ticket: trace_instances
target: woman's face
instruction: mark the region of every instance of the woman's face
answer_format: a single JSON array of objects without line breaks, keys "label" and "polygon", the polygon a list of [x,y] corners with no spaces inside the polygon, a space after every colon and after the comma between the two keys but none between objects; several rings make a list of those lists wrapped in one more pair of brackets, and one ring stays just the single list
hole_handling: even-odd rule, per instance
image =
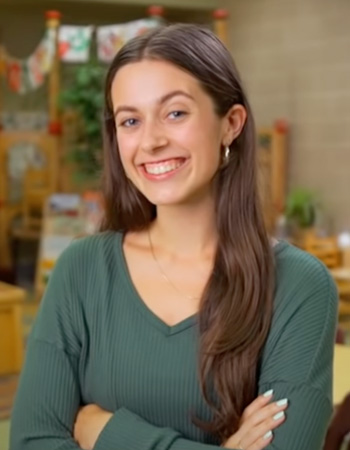
[{"label": "woman's face", "polygon": [[198,81],[188,73],[167,62],[145,60],[123,66],[118,72],[112,84],[111,93],[117,133],[117,139],[121,160],[127,176],[143,195],[154,205],[170,205],[188,203],[210,195],[213,179],[222,161],[221,151],[222,145],[230,144],[232,139],[225,143],[227,137],[228,121],[217,116],[211,99],[201,87]]}]

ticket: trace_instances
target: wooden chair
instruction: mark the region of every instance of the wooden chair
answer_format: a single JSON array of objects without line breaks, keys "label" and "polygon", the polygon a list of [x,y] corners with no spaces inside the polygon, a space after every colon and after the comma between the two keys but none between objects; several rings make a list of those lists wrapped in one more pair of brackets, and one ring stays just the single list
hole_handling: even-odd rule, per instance
[{"label": "wooden chair", "polygon": [[50,187],[49,174],[47,170],[43,169],[27,169],[24,179],[24,185],[22,209],[22,213],[23,227],[25,230],[40,229],[42,221],[43,210],[46,199],[50,196],[52,192]]},{"label": "wooden chair", "polygon": [[342,267],[350,269],[350,247],[346,247],[348,248],[343,248],[341,254],[342,252]]},{"label": "wooden chair", "polygon": [[[11,239],[12,235],[20,239],[33,238],[38,239],[41,233],[32,233],[30,227],[26,227],[31,223],[30,215],[34,204],[37,207],[43,203],[43,197],[57,191],[58,187],[59,147],[59,138],[46,132],[0,132],[0,242],[0,253],[1,257],[0,266],[11,269],[13,266],[12,258]],[[8,168],[9,153],[12,147],[23,142],[31,144],[38,148],[43,155],[46,162],[45,166],[41,169],[27,168],[28,174],[25,173],[23,180],[23,191],[22,198],[16,202],[12,202],[10,192],[11,188],[7,174]],[[13,233],[13,219],[19,215],[24,214],[24,221]]]},{"label": "wooden chair", "polygon": [[276,121],[275,126],[268,128],[260,128],[258,131],[258,150],[257,154],[258,174],[258,188],[263,210],[266,225],[270,233],[274,235],[278,217],[284,211],[286,197],[287,165],[287,124],[282,121]]}]

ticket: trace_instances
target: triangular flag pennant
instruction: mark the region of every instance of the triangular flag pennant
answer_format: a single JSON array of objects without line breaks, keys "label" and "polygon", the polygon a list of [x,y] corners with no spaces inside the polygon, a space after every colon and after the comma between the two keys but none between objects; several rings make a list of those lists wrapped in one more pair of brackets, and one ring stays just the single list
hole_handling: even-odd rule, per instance
[{"label": "triangular flag pennant", "polygon": [[134,21],[124,24],[111,25],[98,27],[97,32],[98,59],[103,62],[110,63],[114,57],[123,45],[129,40],[136,36],[141,34],[150,29],[159,26],[159,21],[155,19],[143,19]]},{"label": "triangular flag pennant", "polygon": [[59,50],[60,56],[62,61],[69,62],[86,62],[89,60],[89,56],[91,43],[93,28],[93,26],[61,26],[59,30]]}]

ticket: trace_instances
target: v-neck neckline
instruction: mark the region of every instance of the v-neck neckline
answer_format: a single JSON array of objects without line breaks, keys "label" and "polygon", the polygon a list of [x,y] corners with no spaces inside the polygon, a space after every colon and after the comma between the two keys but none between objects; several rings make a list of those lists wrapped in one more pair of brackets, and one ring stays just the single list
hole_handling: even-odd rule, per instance
[{"label": "v-neck neckline", "polygon": [[184,331],[189,328],[193,327],[197,323],[198,313],[192,315],[171,326],[166,323],[150,309],[140,295],[133,282],[127,262],[123,246],[124,235],[120,232],[118,242],[118,246],[123,272],[126,278],[126,285],[129,291],[130,296],[134,304],[145,318],[156,328],[166,336],[172,336]]},{"label": "v-neck neckline", "polygon": [[[182,332],[194,326],[198,321],[198,313],[192,315],[172,326],[169,325],[165,322],[150,309],[140,295],[135,286],[131,277],[130,271],[127,263],[123,246],[124,234],[120,232],[118,234],[118,251],[120,258],[123,272],[126,279],[126,285],[133,303],[144,317],[157,329],[166,336],[172,336]],[[289,245],[285,240],[280,240],[273,246],[273,250],[275,257]]]}]

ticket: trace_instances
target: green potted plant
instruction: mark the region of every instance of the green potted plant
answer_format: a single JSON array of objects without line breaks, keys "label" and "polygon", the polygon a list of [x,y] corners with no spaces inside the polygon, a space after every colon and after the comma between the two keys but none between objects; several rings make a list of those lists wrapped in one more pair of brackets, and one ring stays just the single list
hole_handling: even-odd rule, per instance
[{"label": "green potted plant", "polygon": [[308,189],[302,188],[296,188],[291,191],[287,197],[286,208],[285,214],[287,219],[288,224],[291,229],[292,234],[303,235],[312,232],[316,222],[319,206],[319,202],[314,193]]},{"label": "green potted plant", "polygon": [[96,62],[90,62],[87,64],[76,68],[73,74],[73,78],[68,87],[64,89],[61,95],[61,107],[66,111],[71,111],[76,119],[74,128],[73,137],[69,143],[68,160],[73,162],[76,169],[75,177],[78,181],[92,183],[98,179],[102,166],[102,138],[101,121],[103,106],[103,85],[105,69]]}]

